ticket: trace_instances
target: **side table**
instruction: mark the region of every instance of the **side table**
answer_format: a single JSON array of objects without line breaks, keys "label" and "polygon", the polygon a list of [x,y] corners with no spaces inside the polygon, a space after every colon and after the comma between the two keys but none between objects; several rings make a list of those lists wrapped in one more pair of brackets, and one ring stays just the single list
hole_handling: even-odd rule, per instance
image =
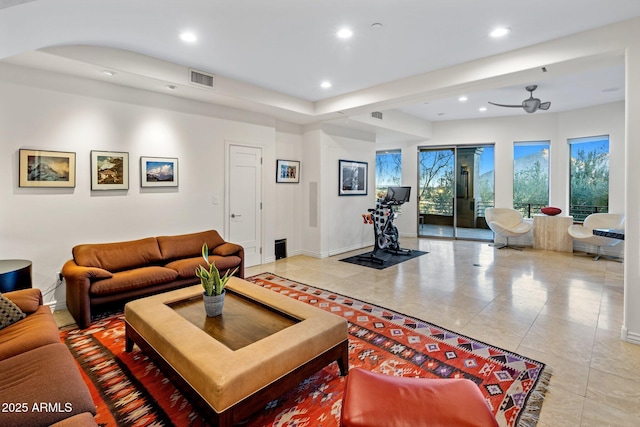
[{"label": "side table", "polygon": [[564,252],[573,252],[573,239],[568,233],[568,229],[573,223],[573,216],[550,216],[542,214],[536,214],[534,217],[534,225],[533,229],[534,241],[534,249],[550,250]]},{"label": "side table", "polygon": [[17,260],[0,260],[0,292],[7,292],[21,289],[32,288],[32,262],[28,260]]}]

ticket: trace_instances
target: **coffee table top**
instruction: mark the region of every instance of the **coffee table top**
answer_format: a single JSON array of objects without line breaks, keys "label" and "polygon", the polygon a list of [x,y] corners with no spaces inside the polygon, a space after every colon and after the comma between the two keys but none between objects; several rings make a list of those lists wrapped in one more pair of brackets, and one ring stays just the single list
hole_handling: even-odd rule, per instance
[{"label": "coffee table top", "polygon": [[299,320],[276,309],[262,304],[255,300],[237,293],[231,289],[227,289],[225,299],[223,312],[220,316],[212,317],[207,317],[205,312],[202,294],[166,304],[187,320],[232,350],[237,350],[265,338],[299,322]]}]

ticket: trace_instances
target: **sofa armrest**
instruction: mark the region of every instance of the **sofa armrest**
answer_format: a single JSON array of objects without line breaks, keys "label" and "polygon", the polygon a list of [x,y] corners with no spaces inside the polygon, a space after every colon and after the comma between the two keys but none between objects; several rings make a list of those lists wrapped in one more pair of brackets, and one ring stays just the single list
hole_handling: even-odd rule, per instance
[{"label": "sofa armrest", "polygon": [[40,289],[36,288],[31,288],[6,292],[3,295],[19,307],[24,313],[29,314],[35,312],[39,306],[43,305],[43,297]]},{"label": "sofa armrest", "polygon": [[99,279],[109,278],[113,276],[112,272],[96,267],[89,267],[79,266],[73,259],[66,262],[61,271],[66,283],[66,302],[69,310],[79,327],[83,329],[89,326],[91,322],[91,308],[90,304],[89,291],[92,280]]}]

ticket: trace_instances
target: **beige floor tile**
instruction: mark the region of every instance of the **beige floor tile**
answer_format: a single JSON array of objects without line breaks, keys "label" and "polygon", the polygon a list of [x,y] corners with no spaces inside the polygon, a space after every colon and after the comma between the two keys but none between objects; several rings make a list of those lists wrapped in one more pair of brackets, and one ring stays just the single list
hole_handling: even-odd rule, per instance
[{"label": "beige floor tile", "polygon": [[581,420],[581,427],[635,427],[639,425],[639,417],[637,412],[626,412],[610,405],[589,399],[585,399],[584,407]]},{"label": "beige floor tile", "polygon": [[596,329],[595,326],[589,326],[558,318],[544,315],[539,315],[522,342],[522,346],[539,350],[545,353],[563,358],[569,361],[574,361],[580,364],[587,364],[591,359],[591,354],[594,342]]},{"label": "beige floor tile", "polygon": [[640,422],[640,381],[606,373],[592,368],[590,373],[586,397],[588,399],[605,404],[630,414],[635,414]]},{"label": "beige floor tile", "polygon": [[[625,342],[620,339],[620,331],[599,330],[597,332],[594,346],[592,354],[591,368],[596,370],[614,375],[638,382],[638,387],[640,390],[640,346]],[[638,404],[640,407],[640,399]]]},{"label": "beige floor tile", "polygon": [[514,352],[546,364],[551,371],[552,375],[550,383],[557,392],[563,390],[580,397],[585,398],[590,371],[589,363],[578,364],[574,361],[570,361],[563,357],[558,356],[520,345]]},{"label": "beige floor tile", "polygon": [[583,397],[557,387],[550,385],[547,391],[538,422],[538,427],[563,427],[580,426],[581,418],[583,410],[584,401]]}]

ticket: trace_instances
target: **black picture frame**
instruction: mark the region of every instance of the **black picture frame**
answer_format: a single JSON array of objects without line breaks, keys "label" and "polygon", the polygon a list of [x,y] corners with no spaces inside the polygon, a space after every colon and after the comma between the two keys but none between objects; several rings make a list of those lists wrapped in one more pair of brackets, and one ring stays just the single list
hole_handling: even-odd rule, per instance
[{"label": "black picture frame", "polygon": [[300,183],[300,161],[290,160],[286,160],[278,159],[276,165],[276,183]]},{"label": "black picture frame", "polygon": [[347,160],[339,160],[339,196],[366,196],[368,193],[368,163],[359,161]]}]

